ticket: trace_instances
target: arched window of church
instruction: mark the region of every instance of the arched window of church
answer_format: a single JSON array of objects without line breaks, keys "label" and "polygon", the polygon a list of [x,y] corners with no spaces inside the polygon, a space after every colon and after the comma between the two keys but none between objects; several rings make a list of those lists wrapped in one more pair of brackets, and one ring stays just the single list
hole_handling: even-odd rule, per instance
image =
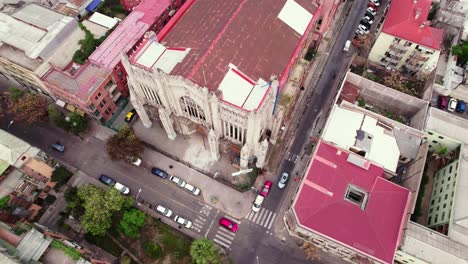
[{"label": "arched window of church", "polygon": [[197,104],[190,98],[186,96],[184,96],[179,99],[182,111],[184,111],[187,115],[191,117],[199,120],[206,121],[206,118],[204,113],[201,107]]}]

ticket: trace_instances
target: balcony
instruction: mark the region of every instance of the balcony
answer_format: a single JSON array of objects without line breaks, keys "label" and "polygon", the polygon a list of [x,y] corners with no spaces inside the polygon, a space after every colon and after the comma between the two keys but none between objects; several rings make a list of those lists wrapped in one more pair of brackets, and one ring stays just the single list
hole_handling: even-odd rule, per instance
[{"label": "balcony", "polygon": [[115,102],[120,98],[121,94],[122,93],[118,92],[116,94],[112,96],[112,100]]},{"label": "balcony", "polygon": [[113,91],[117,88],[117,84],[114,84],[110,86],[106,86],[106,89],[111,95]]}]

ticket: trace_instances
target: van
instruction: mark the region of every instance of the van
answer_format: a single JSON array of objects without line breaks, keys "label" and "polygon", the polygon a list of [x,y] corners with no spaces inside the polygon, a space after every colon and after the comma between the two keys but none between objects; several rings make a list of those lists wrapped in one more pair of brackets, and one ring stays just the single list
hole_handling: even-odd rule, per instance
[{"label": "van", "polygon": [[343,50],[344,52],[348,52],[351,44],[351,41],[349,40],[348,39],[345,43]]}]

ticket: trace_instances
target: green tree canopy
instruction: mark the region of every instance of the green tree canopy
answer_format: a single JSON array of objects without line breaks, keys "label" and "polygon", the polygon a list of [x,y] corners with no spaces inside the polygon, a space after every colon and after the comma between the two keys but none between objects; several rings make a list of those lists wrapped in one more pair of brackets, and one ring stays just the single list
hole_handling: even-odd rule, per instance
[{"label": "green tree canopy", "polygon": [[199,264],[216,264],[221,263],[221,258],[218,251],[217,251],[216,247],[212,241],[206,238],[201,238],[192,242],[190,249],[190,254],[194,263]]},{"label": "green tree canopy", "polygon": [[75,112],[70,112],[67,117],[66,119],[68,124],[69,124],[69,131],[75,134],[78,134],[87,130],[89,125],[88,120],[85,116],[82,116]]},{"label": "green tree canopy", "polygon": [[120,227],[123,232],[128,236],[133,239],[137,238],[139,235],[139,231],[141,227],[144,224],[145,220],[145,214],[139,210],[134,208],[131,209],[125,212],[120,222]]},{"label": "green tree canopy", "polygon": [[11,100],[16,101],[24,95],[24,91],[18,89],[13,87],[9,87],[10,96],[9,96]]},{"label": "green tree canopy", "polygon": [[462,65],[466,63],[468,60],[468,40],[466,40],[461,43],[461,44],[453,46],[452,49],[452,53],[457,56],[458,56],[458,62],[462,64]]},{"label": "green tree canopy", "polygon": [[9,199],[10,201],[10,196],[7,195],[7,196],[1,198],[0,201],[0,208],[6,208],[8,205]]},{"label": "green tree canopy", "polygon": [[81,218],[81,222],[88,232],[92,235],[104,235],[111,226],[112,218],[113,213],[130,208],[133,204],[133,198],[122,196],[119,191],[114,188],[111,188],[104,190],[92,185],[87,185],[85,186],[79,187],[78,192],[79,197],[85,210],[84,214]]},{"label": "green tree canopy", "polygon": [[121,159],[126,160],[130,157],[136,157],[141,156],[144,150],[143,142],[138,139],[135,134],[133,130],[130,126],[125,126],[120,129],[118,133],[112,136],[107,140],[106,145],[106,149],[112,160],[116,160]]},{"label": "green tree canopy", "polygon": [[47,103],[45,99],[37,95],[29,93],[21,97],[16,101],[11,100],[8,104],[8,113],[12,115],[14,120],[20,122],[30,123],[34,123],[39,121],[43,121],[47,119]]}]

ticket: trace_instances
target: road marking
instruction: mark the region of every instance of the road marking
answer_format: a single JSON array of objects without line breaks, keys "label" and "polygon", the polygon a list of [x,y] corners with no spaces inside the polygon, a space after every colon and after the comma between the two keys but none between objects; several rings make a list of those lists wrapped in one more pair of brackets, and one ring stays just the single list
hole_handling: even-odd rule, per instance
[{"label": "road marking", "polygon": [[225,243],[229,245],[232,243],[232,239],[227,237],[221,236],[219,233],[215,235],[215,238],[219,240],[224,242]]},{"label": "road marking", "polygon": [[274,221],[276,214],[275,212],[274,214],[269,225],[267,229],[270,229]]},{"label": "road marking", "polygon": [[228,237],[232,239],[235,237],[235,233],[232,232],[224,228],[220,228],[217,233],[218,234]]},{"label": "road marking", "polygon": [[198,222],[203,225],[206,221],[207,220],[198,216],[195,220],[195,222]]},{"label": "road marking", "polygon": [[265,214],[263,215],[261,219],[259,219],[258,223],[259,225],[263,225],[263,221],[264,221],[269,212],[268,210],[265,210]]},{"label": "road marking", "polygon": [[197,227],[196,228],[193,224],[191,228],[197,231],[197,232],[201,232],[201,229]]},{"label": "road marking", "polygon": [[218,209],[214,217],[213,218],[213,219],[210,224],[210,225],[207,230],[205,234],[205,236],[206,238],[208,234],[217,216],[219,212],[219,211]]},{"label": "road marking", "polygon": [[266,209],[262,208],[259,216],[257,220],[257,221],[254,222],[259,223],[260,223],[262,218],[264,217],[264,215],[267,211]]},{"label": "road marking", "polygon": [[229,220],[236,223],[240,225],[241,223],[241,221],[236,219],[233,219],[229,218]]},{"label": "road marking", "polygon": [[261,224],[265,229],[267,225],[268,224],[273,213],[271,210],[268,215],[265,220],[266,220],[265,222]]},{"label": "road marking", "polygon": [[229,245],[228,245],[223,242],[218,240],[219,239],[214,238],[213,241],[218,244],[228,249],[230,249]]},{"label": "road marking", "polygon": [[256,218],[258,217],[260,212],[256,212],[254,215],[254,216],[251,221],[254,222],[255,222]]},{"label": "road marking", "polygon": [[250,211],[247,217],[247,218],[250,222],[251,219],[255,213],[252,211]]}]

